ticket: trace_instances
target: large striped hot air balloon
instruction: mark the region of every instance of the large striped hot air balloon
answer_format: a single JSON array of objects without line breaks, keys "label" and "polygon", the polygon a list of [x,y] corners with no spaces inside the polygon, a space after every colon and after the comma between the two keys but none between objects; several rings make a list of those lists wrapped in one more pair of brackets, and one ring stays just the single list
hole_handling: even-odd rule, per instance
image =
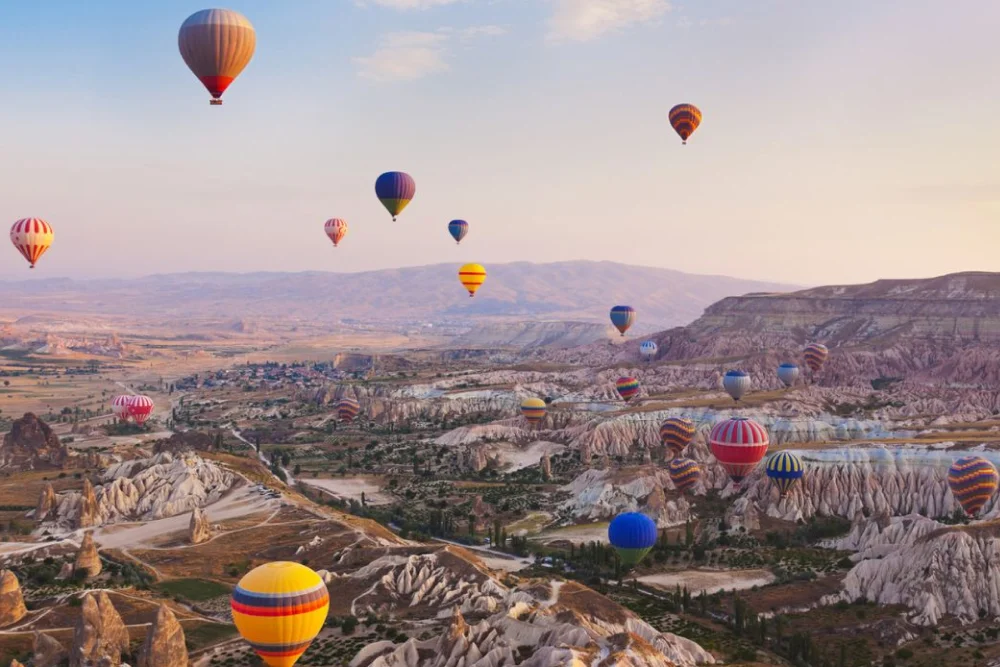
[{"label": "large striped hot air balloon", "polygon": [[448,225],[448,231],[455,240],[458,245],[467,234],[469,229],[469,224],[464,220],[452,220]]},{"label": "large striped hot air balloon", "polygon": [[222,105],[221,96],[237,76],[242,72],[253,56],[256,43],[255,30],[247,18],[238,12],[226,9],[205,9],[192,14],[181,26],[178,36],[178,46],[183,59],[190,69],[212,95],[211,105]]},{"label": "large striped hot air balloon", "polygon": [[292,667],[306,650],[324,625],[329,609],[329,597],[327,587],[318,574],[306,566],[291,562],[270,562],[253,569],[242,578],[232,594],[231,603],[233,621],[241,635],[266,664],[272,667]]},{"label": "large striped hot air balloon", "polygon": [[119,421],[124,422],[128,421],[129,415],[129,406],[132,397],[129,395],[118,395],[113,398],[111,404],[113,414]]},{"label": "large striped hot air balloon", "polygon": [[777,375],[780,381],[787,387],[791,387],[795,382],[799,376],[799,368],[796,364],[784,363],[777,368]]},{"label": "large striped hot air balloon", "polygon": [[804,348],[803,353],[804,359],[806,364],[813,373],[819,372],[822,368],[829,355],[829,350],[825,345],[818,343],[811,343]]},{"label": "large striped hot air balloon", "polygon": [[129,396],[128,413],[128,417],[141,426],[147,421],[151,414],[154,406],[152,399],[144,395]]},{"label": "large striped hot air balloon", "polygon": [[646,515],[635,512],[619,514],[609,524],[608,533],[609,541],[615,548],[623,565],[628,566],[634,566],[641,561],[657,542],[658,534],[656,523]]},{"label": "large striped hot air balloon", "polygon": [[727,371],[723,379],[723,386],[726,392],[732,397],[734,401],[739,401],[742,396],[750,389],[751,383],[750,377],[746,372],[738,370]]},{"label": "large striped hot air balloon", "polygon": [[612,308],[610,312],[610,320],[623,337],[626,331],[631,327],[634,322],[636,315],[635,309],[630,306],[624,305],[617,305]]},{"label": "large striped hot air balloon", "polygon": [[968,456],[957,459],[948,470],[948,484],[953,496],[961,505],[968,516],[972,517],[976,516],[997,490],[1000,479],[997,470],[991,462],[979,456]]},{"label": "large striped hot air balloon", "polygon": [[530,425],[534,426],[540,423],[546,417],[547,407],[545,401],[535,397],[525,399],[520,405],[521,414]]},{"label": "large striped hot air balloon", "polygon": [[781,497],[785,496],[788,492],[804,475],[804,467],[800,458],[794,454],[786,451],[782,451],[774,454],[769,457],[765,465],[766,474],[778,489]]},{"label": "large striped hot air balloon", "polygon": [[709,445],[713,454],[738,488],[740,483],[759,463],[764,456],[769,445],[769,438],[765,428],[753,420],[743,417],[734,417],[714,425],[709,436]]},{"label": "large striped hot air balloon", "polygon": [[415,181],[411,176],[403,172],[394,171],[381,174],[377,179],[375,185],[376,196],[392,216],[394,221],[415,196]]},{"label": "large striped hot air balloon", "polygon": [[627,403],[640,392],[640,383],[635,377],[618,377],[616,384],[616,389],[621,398]]},{"label": "large striped hot air balloon", "polygon": [[38,260],[49,248],[54,238],[54,232],[51,226],[45,221],[39,218],[26,218],[15,221],[10,231],[10,239],[13,244],[29,263],[30,268],[34,268]]},{"label": "large striped hot air balloon", "polygon": [[348,224],[345,220],[338,218],[330,218],[324,225],[324,231],[333,243],[334,247],[338,246],[340,242],[348,234]]},{"label": "large striped hot air balloon", "polygon": [[357,416],[360,410],[360,405],[358,401],[349,397],[343,397],[337,402],[336,407],[338,418],[341,423],[348,424],[352,422]]},{"label": "large striped hot air balloon", "polygon": [[645,358],[650,360],[655,357],[658,351],[658,346],[653,340],[646,340],[640,346],[640,355]]},{"label": "large striped hot air balloon", "polygon": [[479,264],[472,263],[464,265],[460,268],[458,274],[461,284],[467,289],[470,297],[474,297],[477,291],[485,281],[487,276],[485,268]]},{"label": "large striped hot air balloon", "polygon": [[700,480],[702,473],[701,468],[698,463],[691,459],[682,457],[678,457],[671,460],[668,464],[668,473],[675,487],[682,493],[693,486]]},{"label": "large striped hot air balloon", "polygon": [[668,115],[669,121],[674,130],[682,138],[682,144],[686,144],[687,140],[700,124],[702,119],[702,113],[697,107],[691,104],[679,104],[671,108]]},{"label": "large striped hot air balloon", "polygon": [[688,419],[679,417],[669,417],[661,423],[659,431],[662,444],[668,449],[671,457],[677,457],[691,441],[696,431],[696,427],[694,422]]}]

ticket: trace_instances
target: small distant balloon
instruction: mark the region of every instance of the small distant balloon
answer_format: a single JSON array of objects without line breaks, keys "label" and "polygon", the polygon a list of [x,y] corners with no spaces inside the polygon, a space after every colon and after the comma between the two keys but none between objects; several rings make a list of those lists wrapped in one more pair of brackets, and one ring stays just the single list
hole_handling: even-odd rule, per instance
[{"label": "small distant balloon", "polygon": [[765,466],[766,474],[778,489],[781,497],[785,496],[788,492],[804,475],[804,467],[800,458],[791,452],[783,451],[774,454],[768,458]]},{"label": "small distant balloon", "polygon": [[458,273],[460,282],[466,289],[469,293],[469,297],[474,297],[479,288],[482,286],[486,279],[487,274],[485,268],[479,264],[472,263],[465,265],[460,268]]},{"label": "small distant balloon", "polygon": [[45,221],[39,218],[25,218],[16,221],[12,226],[10,232],[10,238],[11,242],[29,263],[30,268],[34,268],[38,260],[50,247],[54,238],[54,232],[51,226]]},{"label": "small distant balloon", "polygon": [[616,516],[609,525],[608,530],[609,541],[616,550],[623,565],[628,566],[633,566],[639,563],[649,552],[656,543],[658,538],[658,532],[656,524],[653,520],[644,514],[636,512],[628,512]]},{"label": "small distant balloon", "polygon": [[668,473],[675,487],[682,493],[693,486],[701,479],[702,471],[698,463],[691,459],[682,457],[678,457],[671,460],[668,464]]},{"label": "small distant balloon", "polygon": [[806,364],[813,373],[817,373],[821,370],[829,355],[829,350],[825,345],[818,343],[811,343],[804,348],[803,352],[803,356]]},{"label": "small distant balloon", "polygon": [[184,61],[211,94],[210,105],[221,105],[223,94],[236,77],[241,73],[253,57],[256,43],[255,30],[247,18],[238,12],[226,9],[205,9],[192,14],[181,26],[178,36],[178,46]]},{"label": "small distant balloon", "polygon": [[448,225],[448,230],[458,245],[462,241],[469,231],[469,223],[463,220],[452,220]]},{"label": "small distant balloon", "polygon": [[647,359],[651,359],[655,357],[658,351],[658,346],[653,340],[646,340],[640,346],[640,352],[641,356]]},{"label": "small distant balloon", "polygon": [[695,423],[692,420],[680,417],[669,417],[662,422],[659,431],[662,444],[668,449],[672,457],[677,457],[691,441],[696,431]]},{"label": "small distant balloon", "polygon": [[630,306],[624,305],[617,305],[612,308],[610,312],[610,320],[623,337],[626,331],[631,327],[634,322],[636,315],[635,309]]},{"label": "small distant balloon", "polygon": [[411,176],[403,172],[393,172],[382,173],[376,181],[375,190],[377,197],[391,215],[394,221],[415,196],[415,182]]},{"label": "small distant balloon", "polygon": [[331,218],[325,222],[324,228],[326,235],[330,238],[333,244],[336,248],[347,234],[348,230],[348,224],[345,220],[338,218]]},{"label": "small distant balloon", "polygon": [[734,401],[738,401],[751,388],[751,381],[750,377],[746,372],[738,370],[729,370],[725,375],[723,379],[723,386],[726,392],[732,397]]},{"label": "small distant balloon", "polygon": [[780,381],[787,387],[791,387],[796,381],[800,373],[799,368],[797,365],[789,363],[783,363],[778,367],[777,374]]},{"label": "small distant balloon", "polygon": [[522,415],[529,424],[533,426],[542,422],[546,416],[547,406],[545,401],[536,397],[532,397],[524,400],[521,404],[520,409]]},{"label": "small distant balloon", "polygon": [[640,392],[640,383],[635,377],[620,377],[616,382],[616,389],[621,398],[627,403]]},{"label": "small distant balloon", "polygon": [[709,435],[710,450],[738,488],[742,481],[760,462],[766,453],[769,443],[769,439],[766,429],[754,420],[743,417],[733,417],[715,425]]},{"label": "small distant balloon", "polygon": [[339,422],[346,424],[350,424],[358,416],[360,409],[360,405],[358,401],[349,397],[344,397],[339,400],[336,406]]},{"label": "small distant balloon", "polygon": [[948,483],[952,494],[969,517],[975,517],[996,492],[1000,478],[994,465],[984,458],[977,456],[966,456],[955,460],[948,472]]},{"label": "small distant balloon", "polygon": [[682,144],[686,144],[689,137],[700,125],[702,118],[702,113],[695,105],[685,103],[674,106],[669,112],[668,118],[671,125],[675,131],[682,139]]}]

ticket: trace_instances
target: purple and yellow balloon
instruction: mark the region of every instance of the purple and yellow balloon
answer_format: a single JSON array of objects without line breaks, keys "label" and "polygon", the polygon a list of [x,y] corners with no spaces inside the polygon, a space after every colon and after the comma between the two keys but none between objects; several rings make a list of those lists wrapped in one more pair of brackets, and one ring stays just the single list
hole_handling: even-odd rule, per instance
[{"label": "purple and yellow balloon", "polygon": [[386,172],[379,176],[375,184],[375,190],[377,197],[392,216],[394,221],[415,196],[415,182],[412,177],[403,172]]}]

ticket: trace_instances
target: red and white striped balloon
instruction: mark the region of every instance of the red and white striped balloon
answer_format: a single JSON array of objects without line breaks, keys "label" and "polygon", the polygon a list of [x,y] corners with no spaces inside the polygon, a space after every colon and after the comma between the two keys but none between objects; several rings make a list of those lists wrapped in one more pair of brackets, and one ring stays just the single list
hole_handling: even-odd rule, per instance
[{"label": "red and white striped balloon", "polygon": [[118,395],[113,398],[111,405],[113,414],[120,420],[124,422],[128,420],[129,416],[129,407],[132,397],[129,395]]},{"label": "red and white striped balloon", "polygon": [[139,425],[143,425],[152,413],[154,403],[148,396],[142,395],[130,396],[128,408],[128,416],[132,419]]},{"label": "red and white striped balloon", "polygon": [[743,417],[734,417],[719,423],[714,426],[709,435],[709,444],[712,453],[737,486],[759,463],[765,455],[769,445],[769,438],[766,429],[754,420]]},{"label": "red and white striped balloon", "polygon": [[327,220],[324,226],[325,232],[336,248],[338,246],[340,241],[346,236],[348,229],[348,225],[345,220],[337,218],[332,218]]},{"label": "red and white striped balloon", "polygon": [[37,261],[49,249],[54,237],[54,231],[48,223],[39,218],[25,218],[14,222],[10,232],[10,239],[12,243],[30,264],[30,268],[34,268]]}]

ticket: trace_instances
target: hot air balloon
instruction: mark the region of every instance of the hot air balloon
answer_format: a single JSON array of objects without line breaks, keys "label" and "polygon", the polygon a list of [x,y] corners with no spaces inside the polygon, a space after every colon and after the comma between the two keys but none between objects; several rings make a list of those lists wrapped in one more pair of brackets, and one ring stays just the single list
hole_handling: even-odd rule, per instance
[{"label": "hot air balloon", "polygon": [[672,457],[677,457],[691,441],[696,431],[696,427],[693,421],[685,418],[675,417],[670,417],[662,422],[660,428],[660,437],[663,444],[669,451]]},{"label": "hot air balloon", "polygon": [[324,226],[324,231],[333,243],[334,247],[337,247],[342,239],[347,235],[348,229],[348,224],[345,220],[338,218],[332,218],[327,220]]},{"label": "hot air balloon", "polygon": [[630,377],[620,377],[616,382],[616,388],[618,393],[625,402],[627,403],[639,393],[640,389],[640,383],[636,378]]},{"label": "hot air balloon", "polygon": [[547,410],[546,404],[544,400],[533,397],[524,400],[521,404],[520,409],[523,416],[528,423],[533,426],[539,424],[545,417]]},{"label": "hot air balloon", "polygon": [[54,231],[48,223],[39,218],[25,218],[15,221],[10,231],[10,239],[12,243],[30,264],[30,268],[34,268],[37,261],[49,248],[54,238]]},{"label": "hot air balloon", "polygon": [[118,395],[113,398],[111,405],[113,414],[119,421],[124,422],[128,421],[129,415],[129,406],[132,397],[129,395]]},{"label": "hot air balloon", "polygon": [[669,111],[669,121],[674,130],[682,139],[682,144],[686,144],[688,138],[700,125],[702,118],[702,113],[697,107],[691,104],[678,104]]},{"label": "hot air balloon", "polygon": [[467,235],[469,228],[468,222],[461,220],[452,220],[448,225],[448,231],[455,240],[459,245],[463,238]]},{"label": "hot air balloon", "polygon": [[764,427],[752,420],[744,417],[734,417],[714,425],[709,437],[710,449],[738,488],[740,483],[759,463],[764,456],[769,444],[768,434]]},{"label": "hot air balloon", "polygon": [[613,324],[623,337],[626,331],[631,327],[635,319],[636,314],[635,309],[630,306],[617,305],[612,308],[610,312],[610,317]]},{"label": "hot air balloon", "polygon": [[778,367],[777,374],[780,381],[787,387],[791,387],[795,382],[799,376],[799,368],[797,365],[789,363],[783,363]]},{"label": "hot air balloon", "polygon": [[462,266],[459,270],[458,274],[460,282],[468,291],[470,297],[474,297],[477,291],[485,281],[487,276],[485,268],[479,264],[472,263]]},{"label": "hot air balloon", "polygon": [[233,621],[241,635],[269,667],[292,667],[306,650],[324,625],[329,611],[329,597],[326,585],[316,572],[296,562],[268,562],[252,570],[243,577],[233,592],[231,602]]},{"label": "hot air balloon", "polygon": [[377,197],[392,216],[394,221],[415,196],[415,182],[412,177],[403,172],[387,172],[380,175],[376,181],[375,190]]},{"label": "hot air balloon", "polygon": [[788,492],[804,475],[804,467],[800,458],[794,454],[785,451],[772,454],[768,459],[765,466],[766,474],[778,489],[781,497],[785,496]]},{"label": "hot air balloon", "polygon": [[738,370],[727,371],[723,379],[723,385],[726,392],[732,397],[734,401],[739,401],[742,396],[750,389],[751,382],[750,376],[745,372]]},{"label": "hot air balloon", "polygon": [[343,397],[337,402],[336,406],[339,422],[346,424],[351,423],[356,417],[360,410],[360,405],[357,400],[349,397]]},{"label": "hot air balloon", "polygon": [[953,463],[948,472],[948,484],[953,496],[961,505],[968,516],[972,517],[976,516],[997,490],[1000,479],[997,470],[991,462],[979,456],[969,456],[959,458]]},{"label": "hot air balloon", "polygon": [[247,18],[237,12],[226,9],[205,9],[192,14],[181,26],[178,36],[178,46],[183,59],[190,69],[212,95],[210,105],[222,105],[221,95],[252,59],[256,43],[255,30]]},{"label": "hot air balloon", "polygon": [[154,406],[152,399],[144,395],[131,396],[128,406],[128,416],[137,424],[141,426],[145,423],[151,414]]},{"label": "hot air balloon", "polygon": [[671,460],[668,464],[668,472],[672,482],[679,492],[683,492],[694,485],[700,480],[702,473],[701,468],[698,463],[691,459],[682,457],[678,457]]},{"label": "hot air balloon", "polygon": [[654,341],[646,340],[640,346],[640,355],[645,358],[650,359],[654,358],[658,351],[658,346]]},{"label": "hot air balloon", "polygon": [[829,355],[828,348],[824,345],[817,343],[812,343],[805,347],[803,353],[804,359],[806,364],[814,374],[819,372],[822,368]]},{"label": "hot air balloon", "polygon": [[628,512],[616,516],[609,525],[608,532],[609,541],[615,548],[623,565],[628,566],[634,566],[641,561],[657,542],[658,534],[656,523],[646,515],[635,512]]}]

